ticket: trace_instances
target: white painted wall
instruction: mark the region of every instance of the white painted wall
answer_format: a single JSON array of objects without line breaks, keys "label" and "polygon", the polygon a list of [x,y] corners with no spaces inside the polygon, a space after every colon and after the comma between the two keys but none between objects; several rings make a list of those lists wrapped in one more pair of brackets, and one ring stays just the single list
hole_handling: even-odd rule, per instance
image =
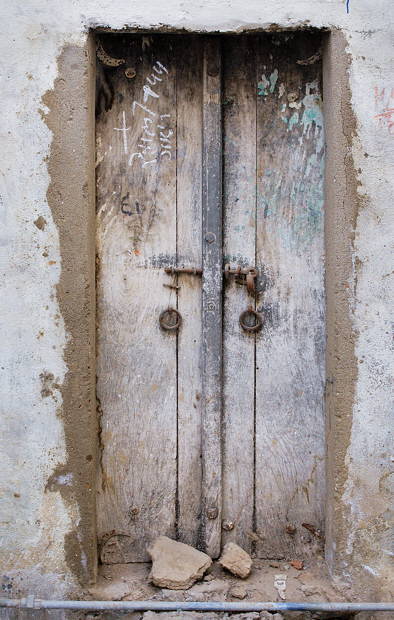
[{"label": "white painted wall", "polygon": [[[382,583],[383,587],[389,592],[389,580],[393,578],[393,542],[394,452],[393,431],[394,427],[392,378],[394,374],[393,356],[390,350],[392,336],[393,266],[394,217],[392,200],[394,185],[394,114],[384,114],[385,110],[394,109],[394,61],[393,6],[378,2],[381,12],[375,14],[387,24],[368,24],[364,32],[349,32],[349,52],[353,55],[350,76],[353,108],[357,117],[358,139],[353,144],[353,155],[360,182],[359,193],[365,200],[357,220],[355,240],[354,281],[349,283],[353,290],[354,327],[357,333],[356,354],[358,361],[358,376],[351,437],[347,458],[349,476],[343,500],[350,508],[347,549],[350,554],[354,550],[360,569]],[[366,520],[380,528],[385,522],[387,529],[384,535],[376,538],[373,530],[359,537],[358,529]],[[374,548],[374,561],[367,563],[356,546],[364,539],[367,546]]]},{"label": "white painted wall", "polygon": [[[84,46],[88,29],[99,25],[121,28],[125,25],[151,28],[163,25],[194,30],[241,30],[247,28],[265,28],[273,22],[284,28],[305,25],[344,29],[351,61],[350,79],[353,105],[359,132],[352,152],[360,172],[360,191],[366,201],[357,221],[354,263],[358,271],[358,279],[348,283],[353,292],[354,326],[358,333],[357,348],[359,367],[350,447],[348,451],[349,476],[343,501],[352,509],[347,531],[349,554],[357,543],[357,527],[372,516],[378,521],[387,520],[393,452],[389,418],[390,338],[389,295],[393,277],[389,256],[390,241],[393,237],[394,153],[394,115],[376,116],[394,108],[393,0],[349,0],[349,13],[344,0],[238,0],[154,0],[148,3],[135,0],[65,0],[55,3],[48,0],[15,0],[2,4],[3,31],[0,41],[0,71],[2,100],[0,178],[0,261],[1,269],[0,324],[1,362],[0,366],[1,454],[1,565],[5,576],[24,575],[27,591],[42,583],[41,591],[53,597],[67,594],[74,581],[65,562],[62,539],[79,518],[77,507],[65,506],[58,492],[44,494],[45,483],[57,465],[66,458],[62,424],[56,415],[61,396],[55,388],[51,397],[41,397],[41,372],[53,373],[55,383],[62,383],[66,370],[62,355],[67,338],[54,291],[61,268],[57,231],[45,198],[49,181],[46,164],[52,136],[41,116],[41,97],[53,86],[57,71],[57,58],[66,43]],[[375,580],[387,574],[390,557],[389,538],[377,537],[375,560],[362,568]],[[48,224],[41,231],[32,223],[41,214]]]}]

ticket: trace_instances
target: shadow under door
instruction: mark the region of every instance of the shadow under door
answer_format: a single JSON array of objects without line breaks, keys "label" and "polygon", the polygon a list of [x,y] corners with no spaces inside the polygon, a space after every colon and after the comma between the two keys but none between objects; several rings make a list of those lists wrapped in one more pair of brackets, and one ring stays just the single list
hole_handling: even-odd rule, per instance
[{"label": "shadow under door", "polygon": [[320,40],[314,33],[292,33],[230,36],[102,34],[97,41],[97,108],[98,398],[101,421],[101,464],[98,492],[98,526],[102,563],[121,563],[148,560],[147,545],[158,535],[164,534],[200,548],[216,558],[225,542],[234,541],[260,558],[298,558],[310,554],[322,540],[324,489],[324,297],[323,190],[324,134],[322,118]]}]

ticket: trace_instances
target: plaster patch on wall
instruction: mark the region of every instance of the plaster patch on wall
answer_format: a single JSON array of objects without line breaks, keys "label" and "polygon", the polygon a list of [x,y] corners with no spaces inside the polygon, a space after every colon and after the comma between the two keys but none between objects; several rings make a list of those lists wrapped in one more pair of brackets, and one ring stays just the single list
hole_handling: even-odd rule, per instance
[{"label": "plaster patch on wall", "polygon": [[[371,69],[362,59],[363,39],[359,34],[352,39],[353,61],[350,72],[353,108],[358,111],[358,139],[353,142],[353,156],[360,180],[359,193],[363,207],[359,210],[355,228],[353,281],[348,284],[354,289],[353,306],[354,331],[358,334],[355,351],[358,359],[358,375],[350,443],[346,458],[348,474],[343,500],[349,509],[347,550],[350,564],[362,563],[363,570],[376,580],[383,576],[384,590],[388,594],[393,585],[391,561],[381,548],[390,543],[394,519],[392,508],[392,492],[383,484],[393,470],[390,457],[393,446],[393,403],[391,382],[394,371],[391,348],[392,322],[390,302],[394,294],[393,278],[387,275],[387,267],[391,261],[391,241],[394,236],[394,224],[390,207],[394,186],[392,171],[394,163],[394,148],[390,132],[377,133],[374,116],[375,92],[373,88],[363,89]],[[390,82],[394,67],[394,58],[385,52],[390,38],[386,32],[373,33],[374,61],[380,66],[381,90]]]},{"label": "plaster patch on wall", "polygon": [[3,105],[1,138],[2,152],[0,183],[2,231],[0,245],[2,271],[0,301],[0,312],[2,319],[0,375],[1,411],[2,505],[0,532],[2,542],[1,563],[15,578],[15,584],[24,572],[27,583],[34,580],[33,574],[53,574],[50,590],[43,582],[41,589],[49,595],[64,592],[65,584],[72,582],[65,561],[64,536],[72,526],[72,518],[58,491],[50,497],[44,493],[46,482],[57,464],[66,458],[63,426],[58,414],[63,402],[58,388],[68,372],[62,356],[67,337],[55,293],[61,270],[58,234],[46,198],[49,181],[46,162],[49,153],[52,135],[39,114],[42,93],[52,87],[57,71],[56,59],[62,36],[54,26],[50,37],[40,18],[48,19],[36,9],[7,4],[3,8],[3,20],[9,25],[0,40],[0,73]]}]

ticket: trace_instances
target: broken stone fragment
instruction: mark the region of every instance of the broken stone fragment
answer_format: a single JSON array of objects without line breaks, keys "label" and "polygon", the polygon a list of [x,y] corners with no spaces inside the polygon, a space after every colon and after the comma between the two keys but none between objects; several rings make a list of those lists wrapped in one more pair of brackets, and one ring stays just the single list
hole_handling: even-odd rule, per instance
[{"label": "broken stone fragment", "polygon": [[248,553],[236,544],[229,541],[225,546],[218,563],[224,568],[228,570],[235,575],[242,578],[246,578],[250,575],[252,564],[252,560]]},{"label": "broken stone fragment", "polygon": [[202,578],[206,570],[211,566],[212,562],[211,558],[204,553],[197,550],[190,546],[180,542],[175,541],[165,536],[159,536],[147,550],[152,559],[152,566],[150,578],[154,585],[160,587],[175,590],[189,589],[197,580]]},{"label": "broken stone fragment", "polygon": [[247,592],[246,588],[242,585],[237,585],[233,587],[232,587],[229,593],[231,597],[237,598],[239,599],[243,599],[247,596]]}]

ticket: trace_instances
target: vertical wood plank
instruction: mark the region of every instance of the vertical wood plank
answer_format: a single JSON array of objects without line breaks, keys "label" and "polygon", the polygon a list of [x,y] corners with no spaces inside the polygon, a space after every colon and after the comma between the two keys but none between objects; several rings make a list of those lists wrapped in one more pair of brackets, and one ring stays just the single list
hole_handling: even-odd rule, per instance
[{"label": "vertical wood plank", "polygon": [[[99,268],[98,287],[98,372],[97,391],[101,409],[101,477],[98,500],[98,524],[102,563],[112,563],[148,560],[146,546],[158,534],[175,535],[176,461],[176,335],[159,329],[159,313],[169,305],[169,290],[162,286],[169,280],[162,267],[176,262],[176,112],[175,67],[170,37],[122,37],[118,36],[103,39],[113,57],[124,58],[126,63],[118,67],[105,69],[104,93],[113,99],[97,120],[98,157],[97,188],[97,224]],[[128,79],[124,71],[129,67],[137,73]]]},{"label": "vertical wood plank", "polygon": [[308,523],[318,530],[323,530],[324,473],[324,421],[323,398],[324,371],[323,200],[324,133],[321,110],[319,40],[308,32],[285,36],[276,35],[261,37],[257,57],[257,145],[258,161],[257,182],[258,204],[257,215],[258,269],[265,271],[266,285],[261,308],[265,316],[265,326],[257,338],[256,367],[256,506],[257,532],[261,537],[256,549],[260,557],[304,557],[320,544],[321,539],[312,535],[301,523]]},{"label": "vertical wood plank", "polygon": [[[224,311],[224,404],[223,505],[223,542],[234,541],[246,550],[251,551],[254,511],[254,389],[255,335],[241,330],[238,317],[251,303],[254,307],[255,300],[249,296],[246,287],[239,284],[232,278],[225,282]],[[224,73],[223,115],[224,143],[224,261],[245,267],[255,265],[256,165],[256,110],[254,37],[227,37],[223,53]]]},{"label": "vertical wood plank", "polygon": [[[201,277],[183,274],[178,280],[178,309],[182,316],[183,322],[178,337],[178,536],[181,541],[194,546],[198,544],[198,536],[201,512],[201,403]],[[202,72],[201,39],[198,37],[188,38],[187,46],[182,38],[178,44],[177,87],[177,242],[178,266],[201,266],[202,194],[201,180],[202,164]]]},{"label": "vertical wood plank", "polygon": [[203,94],[203,158],[202,181],[202,265],[203,269],[202,286],[202,370],[203,392],[202,417],[202,461],[203,465],[202,522],[203,545],[207,553],[213,557],[218,557],[220,550],[222,495],[221,419],[222,411],[222,281],[222,169],[221,86],[221,68],[220,39],[216,37],[206,37],[204,41]]}]

